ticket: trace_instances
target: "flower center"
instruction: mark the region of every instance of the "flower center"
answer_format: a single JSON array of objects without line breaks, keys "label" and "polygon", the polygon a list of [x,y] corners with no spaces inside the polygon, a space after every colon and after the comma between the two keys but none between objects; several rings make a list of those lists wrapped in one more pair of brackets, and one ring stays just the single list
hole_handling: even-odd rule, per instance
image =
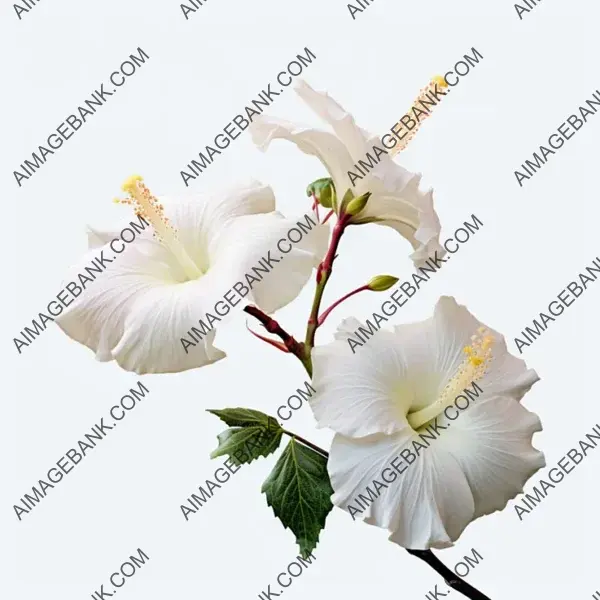
[{"label": "flower center", "polygon": [[444,388],[436,401],[422,409],[407,415],[408,424],[415,430],[433,419],[454,403],[457,396],[473,383],[482,378],[487,372],[487,368],[492,358],[492,346],[494,338],[485,327],[480,327],[475,335],[471,337],[472,345],[462,348],[466,356],[457,371]]},{"label": "flower center", "polygon": [[188,254],[176,234],[176,230],[171,226],[168,219],[164,215],[164,208],[157,199],[144,184],[141,176],[135,175],[127,179],[121,189],[129,194],[129,198],[121,199],[115,199],[115,202],[135,205],[135,214],[144,218],[153,226],[156,236],[159,240],[171,253],[190,280],[200,278],[203,273]]}]

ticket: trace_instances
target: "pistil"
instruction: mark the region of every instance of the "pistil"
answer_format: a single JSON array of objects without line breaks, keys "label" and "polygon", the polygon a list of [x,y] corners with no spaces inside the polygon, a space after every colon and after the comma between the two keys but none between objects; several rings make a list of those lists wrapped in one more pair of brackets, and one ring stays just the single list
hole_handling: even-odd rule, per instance
[{"label": "pistil", "polygon": [[135,205],[135,214],[144,218],[153,226],[156,235],[159,240],[171,253],[190,280],[198,279],[204,274],[191,258],[178,238],[175,230],[164,215],[164,208],[157,199],[144,184],[141,176],[135,175],[126,180],[121,188],[131,197],[124,199],[115,199],[116,202]]},{"label": "pistil", "polygon": [[457,396],[461,394],[466,388],[482,378],[487,372],[487,368],[492,358],[492,346],[494,342],[494,338],[485,327],[480,327],[475,335],[471,337],[471,345],[463,348],[465,358],[452,378],[448,382],[435,402],[422,409],[407,415],[408,424],[416,430],[433,419],[454,403]]},{"label": "pistil", "polygon": [[[425,116],[415,118],[417,123],[401,141],[398,145],[391,149],[390,155],[394,156],[398,153],[406,148],[409,143],[415,136],[424,120],[431,115],[431,111],[430,107],[433,97],[433,104],[437,105],[435,92],[437,87],[445,88],[449,86],[441,76],[435,76],[426,87],[421,90],[419,95],[409,110],[406,114],[408,115],[410,111],[416,109]],[[400,120],[397,124],[402,128],[403,124]]]}]

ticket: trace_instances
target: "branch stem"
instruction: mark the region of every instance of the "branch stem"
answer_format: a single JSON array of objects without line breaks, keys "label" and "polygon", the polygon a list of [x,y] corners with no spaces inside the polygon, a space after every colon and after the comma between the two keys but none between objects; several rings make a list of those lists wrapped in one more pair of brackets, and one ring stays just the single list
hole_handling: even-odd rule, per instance
[{"label": "branch stem", "polygon": [[459,592],[471,600],[490,600],[490,598],[482,593],[458,576],[447,567],[433,554],[431,550],[416,550],[406,549],[410,554],[424,561],[440,575],[451,588]]},{"label": "branch stem", "polygon": [[265,328],[268,332],[278,336],[282,341],[288,351],[296,356],[302,363],[310,374],[309,368],[310,362],[307,363],[306,354],[303,343],[299,342],[291,335],[279,325],[279,323],[267,315],[256,306],[248,305],[242,310],[257,319]]},{"label": "branch stem", "polygon": [[308,320],[304,345],[305,356],[310,366],[309,374],[312,374],[312,364],[310,356],[311,351],[314,346],[316,332],[319,326],[319,314],[322,300],[326,285],[332,271],[333,263],[336,257],[339,244],[345,229],[349,222],[351,217],[344,214],[340,214],[332,232],[332,236],[329,247],[326,254],[317,271],[317,283],[310,315]]}]

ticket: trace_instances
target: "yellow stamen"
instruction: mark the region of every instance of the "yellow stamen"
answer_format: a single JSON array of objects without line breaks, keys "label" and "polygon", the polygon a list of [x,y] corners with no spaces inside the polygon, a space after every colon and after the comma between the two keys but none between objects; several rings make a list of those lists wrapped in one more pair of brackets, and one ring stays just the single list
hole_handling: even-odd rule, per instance
[{"label": "yellow stamen", "polygon": [[478,329],[479,335],[471,336],[472,344],[462,349],[466,356],[453,377],[448,382],[435,402],[420,410],[408,414],[407,419],[410,426],[415,430],[432,420],[454,402],[457,396],[473,383],[482,378],[487,372],[487,368],[492,358],[492,346],[495,338],[489,334],[488,330],[482,327]]},{"label": "yellow stamen", "polygon": [[[390,155],[393,156],[405,149],[408,144],[416,134],[424,120],[431,115],[432,103],[437,105],[439,98],[431,94],[435,91],[436,86],[445,88],[449,86],[441,76],[435,76],[429,84],[420,93],[409,110],[405,115],[408,115],[416,124],[412,130],[393,148],[390,151]],[[403,123],[399,120],[396,125],[400,128],[404,127]],[[419,112],[414,112],[410,115],[414,108]]]},{"label": "yellow stamen", "polygon": [[113,202],[135,205],[135,214],[144,218],[152,225],[158,238],[165,247],[169,249],[180,265],[189,279],[197,279],[204,274],[189,256],[177,236],[175,230],[164,215],[164,209],[158,200],[145,185],[141,176],[135,175],[128,178],[121,188],[131,197],[123,199],[114,199]]}]

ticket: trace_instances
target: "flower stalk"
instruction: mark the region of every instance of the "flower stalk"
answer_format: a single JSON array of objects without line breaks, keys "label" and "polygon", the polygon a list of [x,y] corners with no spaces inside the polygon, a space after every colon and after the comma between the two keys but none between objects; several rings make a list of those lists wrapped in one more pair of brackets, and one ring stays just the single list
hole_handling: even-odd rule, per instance
[{"label": "flower stalk", "polygon": [[318,326],[322,325],[330,313],[345,300],[359,293],[370,289],[368,285],[363,285],[348,293],[340,298],[336,301],[328,308],[324,311],[318,319]]}]

